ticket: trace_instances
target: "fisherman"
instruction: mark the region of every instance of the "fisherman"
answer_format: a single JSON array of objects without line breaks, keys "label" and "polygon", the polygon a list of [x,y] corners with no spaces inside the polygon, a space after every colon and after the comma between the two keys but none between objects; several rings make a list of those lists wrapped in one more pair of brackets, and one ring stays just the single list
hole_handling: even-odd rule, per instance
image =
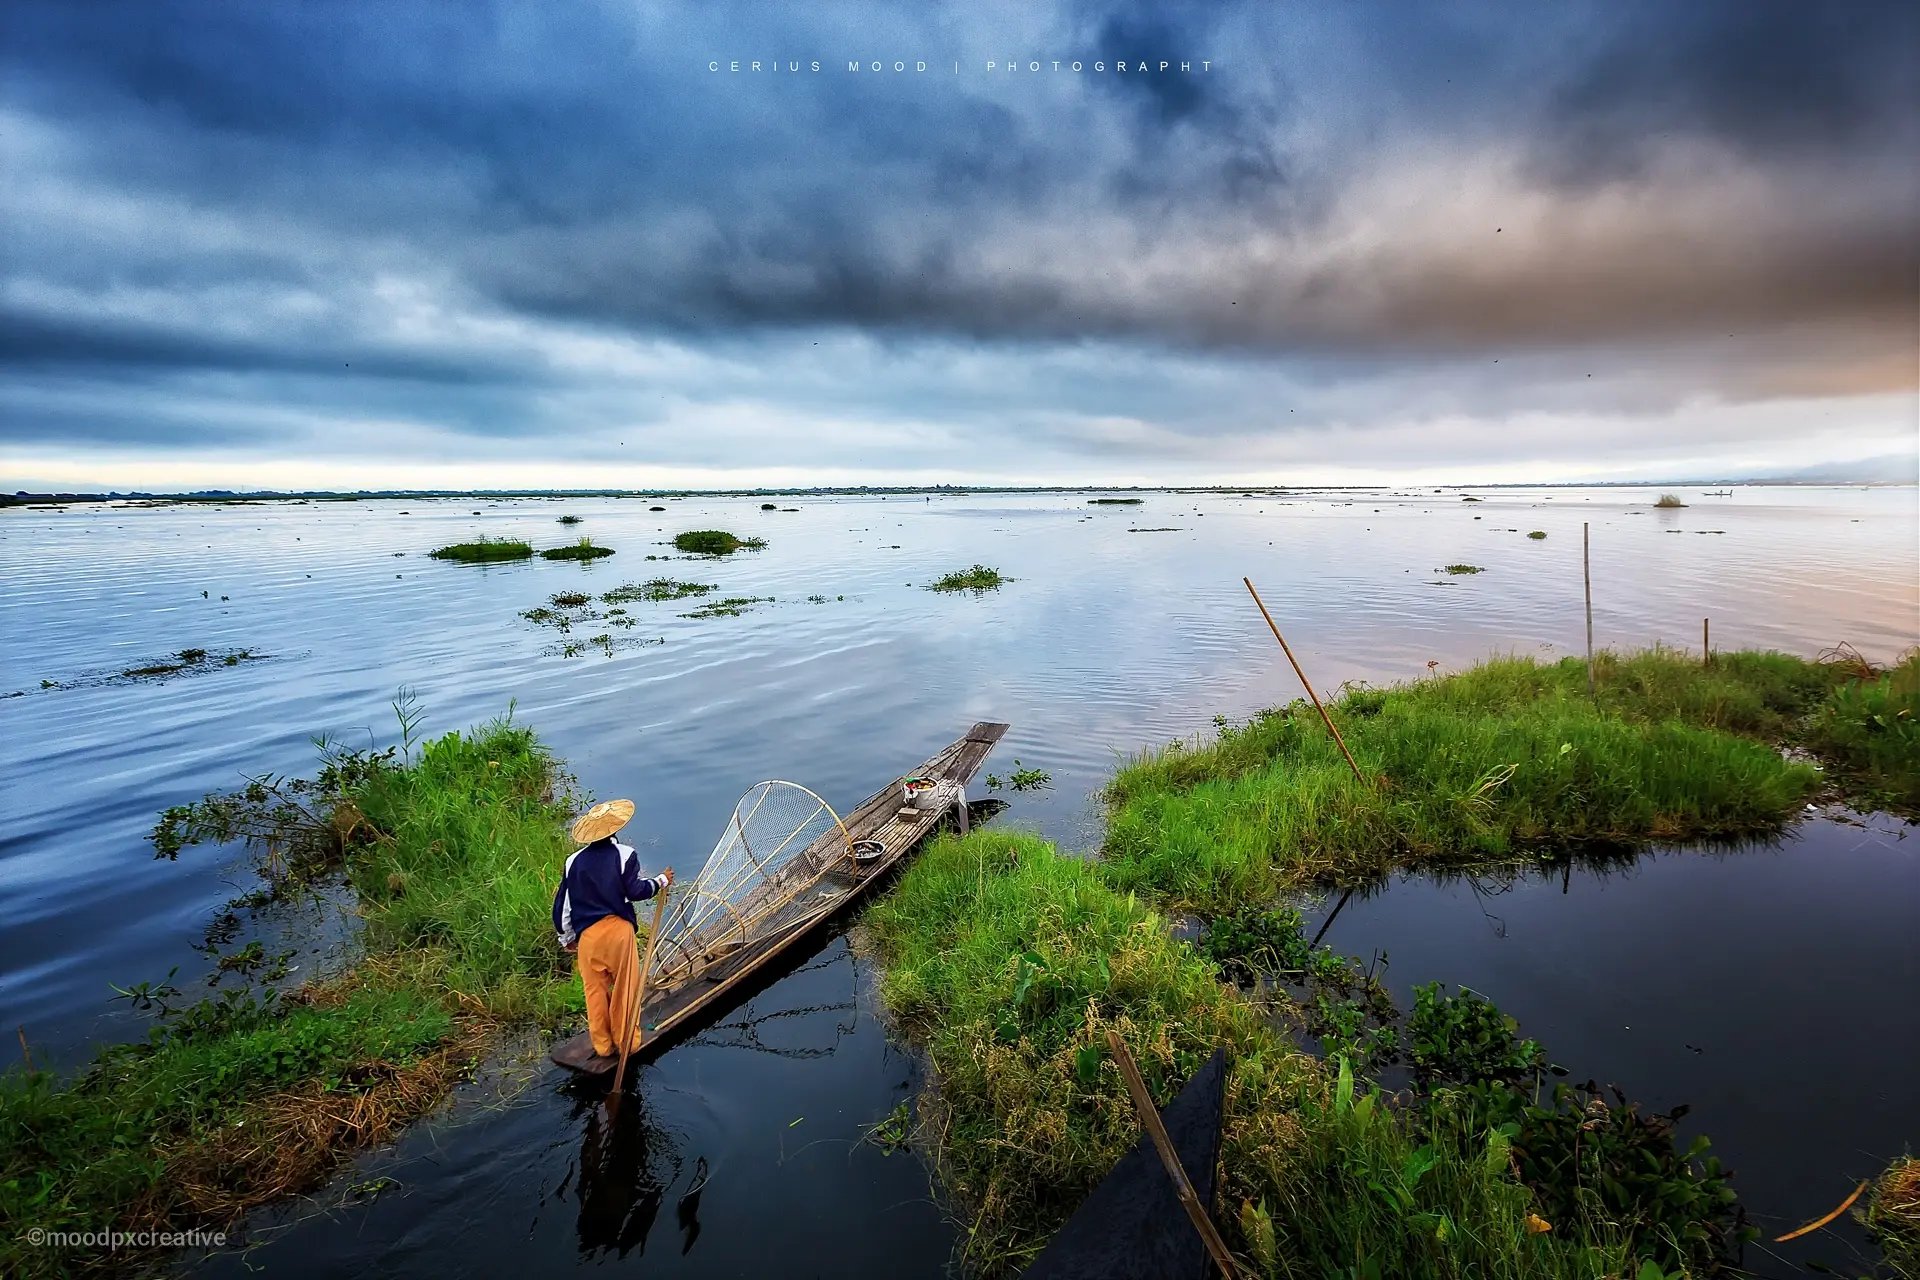
[{"label": "fisherman", "polygon": [[670,867],[654,878],[640,876],[635,849],[612,838],[636,812],[633,801],[620,799],[597,803],[571,825],[571,837],[581,847],[567,859],[553,905],[553,924],[563,948],[574,953],[584,992],[589,1031],[595,1055],[608,1059],[618,1055],[623,1037],[629,1053],[635,1048],[636,1014],[634,1003],[640,970],[635,946],[637,923],[631,902],[651,899],[674,881]]}]

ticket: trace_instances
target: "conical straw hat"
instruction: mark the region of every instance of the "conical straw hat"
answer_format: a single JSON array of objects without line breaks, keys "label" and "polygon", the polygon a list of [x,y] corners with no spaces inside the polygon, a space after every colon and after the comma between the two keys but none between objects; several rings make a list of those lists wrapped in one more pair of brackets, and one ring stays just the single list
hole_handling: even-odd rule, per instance
[{"label": "conical straw hat", "polygon": [[575,821],[570,830],[572,839],[578,844],[585,845],[612,835],[623,827],[632,817],[635,811],[635,804],[626,798],[597,803]]}]

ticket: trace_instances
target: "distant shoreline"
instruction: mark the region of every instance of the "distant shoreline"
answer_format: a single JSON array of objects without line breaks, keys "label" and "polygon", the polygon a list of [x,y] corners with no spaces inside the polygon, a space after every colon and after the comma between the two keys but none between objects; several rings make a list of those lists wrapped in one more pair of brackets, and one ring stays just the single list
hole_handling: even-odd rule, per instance
[{"label": "distant shoreline", "polygon": [[1079,494],[1088,493],[1171,494],[1264,497],[1323,492],[1376,493],[1404,491],[1458,492],[1470,490],[1607,489],[1724,487],[1802,489],[1845,488],[1899,489],[1917,487],[1913,480],[1671,480],[1456,484],[1106,486],[1102,485],[998,486],[988,485],[773,487],[739,489],[622,489],[291,491],[242,491],[208,490],[177,492],[18,492],[0,495],[0,508],[110,502],[150,503],[156,505],[220,504],[285,501],[348,501],[474,499],[552,499],[619,498],[623,499],[892,496],[966,496],[988,494]]}]

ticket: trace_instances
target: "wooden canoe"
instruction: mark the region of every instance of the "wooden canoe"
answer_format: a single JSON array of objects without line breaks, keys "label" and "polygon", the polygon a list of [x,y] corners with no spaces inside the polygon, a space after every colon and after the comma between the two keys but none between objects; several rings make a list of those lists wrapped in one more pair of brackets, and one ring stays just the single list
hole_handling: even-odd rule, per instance
[{"label": "wooden canoe", "polygon": [[[835,830],[793,860],[755,892],[777,902],[780,909],[765,916],[754,935],[712,954],[675,961],[669,974],[656,973],[650,981],[641,1020],[642,1040],[634,1056],[645,1059],[725,1008],[760,971],[862,895],[911,852],[947,816],[944,810],[902,808],[902,780],[918,776],[966,786],[1009,725],[980,721],[963,736],[913,770],[898,776],[843,818],[845,831]],[[580,1073],[598,1075],[614,1070],[614,1059],[594,1056],[589,1036],[584,1031],[552,1047],[551,1061]],[[846,841],[878,841],[884,848],[878,856],[856,862],[846,855]]]}]

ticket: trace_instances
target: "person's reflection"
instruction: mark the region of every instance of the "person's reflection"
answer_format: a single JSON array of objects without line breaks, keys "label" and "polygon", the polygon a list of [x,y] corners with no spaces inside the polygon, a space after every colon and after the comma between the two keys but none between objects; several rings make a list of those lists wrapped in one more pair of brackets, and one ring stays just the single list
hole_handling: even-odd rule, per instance
[{"label": "person's reflection", "polygon": [[[671,1172],[665,1181],[654,1175],[649,1149],[653,1141],[663,1137],[649,1129],[641,1096],[636,1089],[610,1107],[598,1099],[583,1106],[585,1122],[578,1169],[577,1193],[578,1205],[577,1232],[580,1253],[587,1255],[609,1250],[622,1257],[635,1250],[643,1254],[646,1240],[661,1207]],[[677,1164],[670,1147],[665,1152],[668,1161]]]}]

